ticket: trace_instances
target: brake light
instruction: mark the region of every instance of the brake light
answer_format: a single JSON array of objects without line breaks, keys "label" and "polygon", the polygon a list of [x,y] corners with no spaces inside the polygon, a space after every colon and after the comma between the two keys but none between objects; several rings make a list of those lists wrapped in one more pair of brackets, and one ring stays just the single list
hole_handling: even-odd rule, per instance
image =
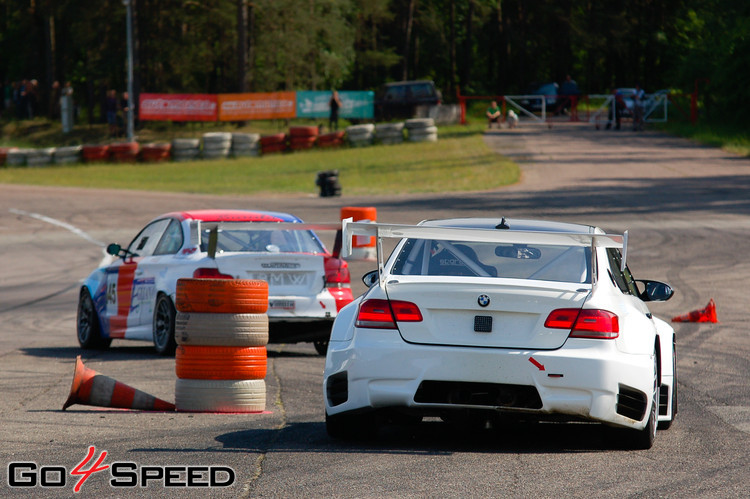
[{"label": "brake light", "polygon": [[569,338],[575,338],[608,339],[613,339],[619,337],[619,320],[617,315],[609,311],[596,309],[557,309],[550,313],[545,322],[545,327],[557,329],[570,329]]},{"label": "brake light", "polygon": [[400,301],[391,301],[379,299],[372,299],[361,302],[355,326],[363,328],[396,329],[396,321],[407,322],[419,322],[423,319],[420,311],[416,304],[410,302]]},{"label": "brake light", "polygon": [[337,258],[331,257],[325,257],[324,263],[326,287],[340,287],[341,284],[350,284],[350,274],[347,262]]},{"label": "brake light", "polygon": [[193,278],[223,279],[233,279],[233,276],[226,274],[221,273],[218,269],[214,268],[197,268],[193,274]]}]

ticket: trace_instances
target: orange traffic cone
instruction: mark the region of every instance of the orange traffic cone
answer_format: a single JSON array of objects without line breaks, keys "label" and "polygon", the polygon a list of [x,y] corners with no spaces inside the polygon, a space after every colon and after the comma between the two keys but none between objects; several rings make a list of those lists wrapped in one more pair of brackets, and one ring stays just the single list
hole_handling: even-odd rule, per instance
[{"label": "orange traffic cone", "polygon": [[74,376],[69,396],[62,409],[63,410],[76,403],[85,405],[142,410],[165,411],[175,411],[175,405],[157,398],[97,372],[84,366],[79,355],[76,359]]},{"label": "orange traffic cone", "polygon": [[715,303],[713,299],[711,299],[706,307],[700,310],[692,311],[687,314],[677,316],[672,318],[672,322],[709,322],[716,323],[718,322]]}]

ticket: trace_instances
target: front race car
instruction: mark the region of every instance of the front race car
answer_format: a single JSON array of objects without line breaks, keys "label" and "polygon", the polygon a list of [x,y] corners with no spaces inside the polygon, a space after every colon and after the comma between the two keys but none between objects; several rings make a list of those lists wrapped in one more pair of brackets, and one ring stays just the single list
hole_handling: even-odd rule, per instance
[{"label": "front race car", "polygon": [[[472,414],[472,418],[487,422],[504,418],[594,421],[631,430],[633,446],[644,448],[652,445],[657,423],[658,394],[662,380],[671,381],[671,358],[662,364],[656,322],[638,297],[626,295],[609,280],[607,252],[623,248],[623,237],[585,226],[557,224],[539,226],[508,221],[513,230],[494,229],[499,224],[473,221],[474,227],[452,220],[453,228],[434,225],[361,227],[382,237],[403,238],[367,293],[342,310],[334,325],[325,368],[324,391],[328,429],[333,436],[346,436],[371,426],[374,416],[440,417],[451,422]],[[359,224],[348,229],[358,235]]]}]

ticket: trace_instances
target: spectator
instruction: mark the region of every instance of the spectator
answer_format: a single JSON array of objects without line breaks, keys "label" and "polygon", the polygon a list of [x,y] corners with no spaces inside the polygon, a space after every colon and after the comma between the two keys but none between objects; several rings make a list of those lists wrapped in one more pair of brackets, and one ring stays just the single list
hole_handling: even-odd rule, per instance
[{"label": "spectator", "polygon": [[128,91],[123,92],[120,100],[119,107],[121,114],[118,118],[118,125],[120,129],[120,135],[124,135],[125,126],[128,122],[128,114],[130,109],[129,96]]},{"label": "spectator", "polygon": [[606,129],[609,130],[612,126],[612,120],[614,117],[615,127],[616,130],[620,130],[621,126],[621,120],[623,111],[626,106],[623,97],[622,93],[616,89],[612,91],[613,95],[612,101],[610,105],[610,119],[606,125]]},{"label": "spectator", "polygon": [[338,129],[338,124],[339,110],[342,104],[337,90],[333,90],[332,95],[329,101],[330,114],[329,119],[329,127],[332,131]]},{"label": "spectator", "polygon": [[51,98],[50,105],[50,117],[55,120],[60,118],[60,98],[62,94],[62,90],[59,81],[55,80],[52,84],[50,98]]},{"label": "spectator", "polygon": [[28,108],[27,113],[27,117],[32,120],[38,113],[38,102],[39,98],[38,87],[38,82],[36,79],[32,79],[29,83],[29,85],[27,88],[27,104]]},{"label": "spectator", "polygon": [[106,121],[107,121],[109,128],[109,133],[110,137],[116,137],[118,133],[117,122],[117,116],[118,104],[115,90],[108,90],[106,95],[105,104]]},{"label": "spectator", "polygon": [[27,119],[29,116],[28,112],[29,106],[29,90],[30,84],[28,80],[25,79],[21,81],[18,90],[18,94],[19,96],[18,101],[17,114],[19,119]]},{"label": "spectator", "polygon": [[570,75],[566,75],[565,81],[561,84],[560,88],[561,102],[557,112],[575,113],[577,106],[578,97],[581,93],[577,84]]},{"label": "spectator", "polygon": [[494,122],[497,126],[499,129],[501,125],[502,112],[496,101],[493,100],[490,105],[486,112],[486,115],[488,119],[488,129],[491,129]]}]

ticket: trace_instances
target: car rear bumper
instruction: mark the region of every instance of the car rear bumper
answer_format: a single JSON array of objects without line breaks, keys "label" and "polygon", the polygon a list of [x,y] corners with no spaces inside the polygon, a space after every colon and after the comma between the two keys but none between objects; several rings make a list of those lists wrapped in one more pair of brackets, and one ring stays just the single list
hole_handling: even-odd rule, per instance
[{"label": "car rear bumper", "polygon": [[[411,409],[424,413],[455,409],[477,409],[512,413],[533,414],[543,419],[564,417],[597,421],[624,427],[640,429],[644,427],[652,396],[653,356],[620,353],[612,341],[580,339],[568,340],[561,349],[547,351],[512,349],[480,348],[409,344],[404,342],[396,331],[358,329],[353,341],[332,341],[329,346],[324,379],[326,411],[329,415],[352,411],[385,408]],[[627,396],[643,397],[634,407],[625,407]]]}]

